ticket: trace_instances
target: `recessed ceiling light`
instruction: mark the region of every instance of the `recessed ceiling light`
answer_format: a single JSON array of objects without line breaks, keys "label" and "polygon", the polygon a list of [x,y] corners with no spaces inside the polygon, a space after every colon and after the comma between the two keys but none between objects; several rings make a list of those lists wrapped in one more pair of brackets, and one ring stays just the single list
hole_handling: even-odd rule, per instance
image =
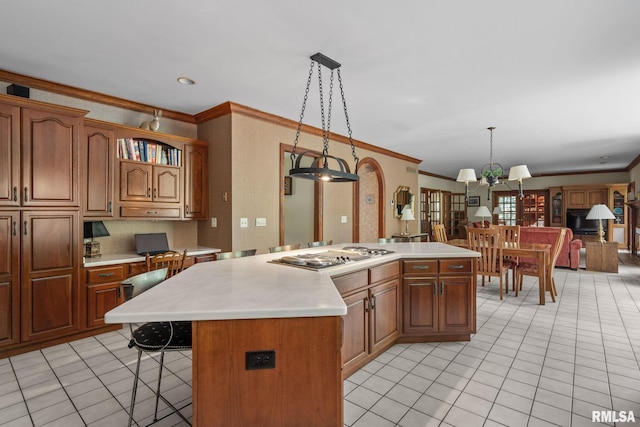
[{"label": "recessed ceiling light", "polygon": [[193,79],[186,77],[180,77],[176,79],[178,82],[184,85],[195,85],[195,81]]},{"label": "recessed ceiling light", "polygon": [[601,156],[600,159],[602,160],[606,160],[610,157],[608,156]]}]

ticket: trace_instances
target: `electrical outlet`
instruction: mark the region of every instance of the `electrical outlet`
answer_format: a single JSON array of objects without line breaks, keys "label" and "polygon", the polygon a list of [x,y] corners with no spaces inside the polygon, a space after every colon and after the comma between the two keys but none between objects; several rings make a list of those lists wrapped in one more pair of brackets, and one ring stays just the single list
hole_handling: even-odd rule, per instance
[{"label": "electrical outlet", "polygon": [[341,223],[347,223],[347,216],[341,216]]},{"label": "electrical outlet", "polygon": [[255,223],[256,227],[263,227],[267,225],[267,223],[266,218],[256,218]]},{"label": "electrical outlet", "polygon": [[276,355],[275,350],[266,350],[264,351],[260,351],[246,352],[245,363],[245,369],[247,370],[270,369],[274,369],[276,366]]},{"label": "electrical outlet", "polygon": [[216,228],[217,226],[217,218],[213,217],[211,219],[211,226],[212,228]]},{"label": "electrical outlet", "polygon": [[245,228],[248,227],[248,218],[240,218],[240,226],[241,228]]}]

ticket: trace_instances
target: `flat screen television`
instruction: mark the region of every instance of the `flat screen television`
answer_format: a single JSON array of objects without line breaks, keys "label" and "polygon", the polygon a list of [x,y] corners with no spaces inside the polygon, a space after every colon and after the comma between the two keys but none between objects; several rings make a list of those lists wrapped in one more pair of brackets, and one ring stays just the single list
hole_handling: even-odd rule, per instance
[{"label": "flat screen television", "polygon": [[[590,209],[567,209],[566,214],[566,227],[571,229],[574,234],[597,234],[598,228],[598,220],[587,220],[586,217]],[[603,227],[606,233],[608,224],[607,220],[602,221]]]}]

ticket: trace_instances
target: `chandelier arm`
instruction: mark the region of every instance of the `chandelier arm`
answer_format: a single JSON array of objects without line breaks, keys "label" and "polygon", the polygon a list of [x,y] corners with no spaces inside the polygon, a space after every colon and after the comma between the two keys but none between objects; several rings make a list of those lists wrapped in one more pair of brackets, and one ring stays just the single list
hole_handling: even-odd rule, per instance
[{"label": "chandelier arm", "polygon": [[301,131],[302,124],[309,92],[313,73],[313,67],[315,62],[312,58],[310,65],[310,69],[308,75],[305,92],[303,100],[301,112],[299,120],[297,127],[294,145],[292,152],[290,156],[293,169],[294,163],[297,145]]},{"label": "chandelier arm", "polygon": [[345,117],[346,124],[348,132],[349,142],[351,146],[352,151],[352,155],[355,161],[356,165],[355,169],[357,170],[359,159],[355,152],[355,148],[353,140],[351,127],[347,110],[346,98],[345,98],[343,85],[340,70],[340,68],[337,68],[337,73],[341,95]]}]

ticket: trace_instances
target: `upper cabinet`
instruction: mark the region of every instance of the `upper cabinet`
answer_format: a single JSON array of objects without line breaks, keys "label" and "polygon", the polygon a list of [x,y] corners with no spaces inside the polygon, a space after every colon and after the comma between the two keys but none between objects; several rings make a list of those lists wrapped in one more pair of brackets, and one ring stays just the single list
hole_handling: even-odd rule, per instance
[{"label": "upper cabinet", "polygon": [[206,219],[208,216],[208,173],[207,146],[192,144],[186,144],[184,150],[185,183],[184,192],[184,214],[185,218],[194,219]]},{"label": "upper cabinet", "polygon": [[114,184],[115,140],[115,130],[112,126],[85,120],[80,150],[81,155],[82,183],[82,210],[85,217],[113,218],[114,214],[113,204]]},{"label": "upper cabinet", "polygon": [[570,189],[566,190],[566,208],[570,209],[577,208],[590,208],[596,204],[608,204],[608,188],[594,188],[592,189]]},{"label": "upper cabinet", "polygon": [[33,101],[15,100],[3,96],[0,100],[0,206],[22,206],[35,207],[40,206],[79,207],[79,178],[78,163],[81,122],[84,111],[62,107],[56,107]]}]

